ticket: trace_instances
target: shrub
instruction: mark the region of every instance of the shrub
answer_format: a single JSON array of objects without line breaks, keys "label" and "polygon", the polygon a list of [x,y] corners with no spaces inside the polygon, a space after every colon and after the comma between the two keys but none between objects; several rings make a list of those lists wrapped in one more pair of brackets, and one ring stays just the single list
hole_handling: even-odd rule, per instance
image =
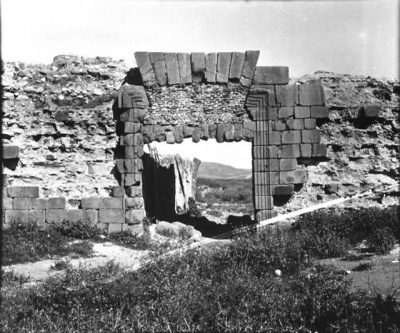
[{"label": "shrub", "polygon": [[102,232],[94,225],[87,221],[81,221],[72,223],[68,221],[64,221],[60,224],[55,224],[52,228],[64,236],[69,237],[80,239],[94,239],[98,237]]},{"label": "shrub", "polygon": [[332,209],[322,210],[303,215],[292,225],[291,230],[296,236],[304,242],[303,247],[305,249],[313,255],[322,258],[340,256],[344,255],[350,247],[355,245],[362,240],[366,240],[371,248],[377,252],[384,253],[390,250],[396,242],[400,240],[400,225],[398,217],[399,206],[395,206],[382,209],[375,207],[357,210],[344,210]]}]

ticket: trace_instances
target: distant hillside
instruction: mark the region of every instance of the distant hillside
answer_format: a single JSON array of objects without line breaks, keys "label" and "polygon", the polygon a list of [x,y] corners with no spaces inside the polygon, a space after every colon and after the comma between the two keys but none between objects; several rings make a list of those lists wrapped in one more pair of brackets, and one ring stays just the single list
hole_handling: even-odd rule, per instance
[{"label": "distant hillside", "polygon": [[213,162],[201,162],[198,172],[198,178],[215,179],[247,179],[251,178],[251,169],[238,169],[231,166]]}]

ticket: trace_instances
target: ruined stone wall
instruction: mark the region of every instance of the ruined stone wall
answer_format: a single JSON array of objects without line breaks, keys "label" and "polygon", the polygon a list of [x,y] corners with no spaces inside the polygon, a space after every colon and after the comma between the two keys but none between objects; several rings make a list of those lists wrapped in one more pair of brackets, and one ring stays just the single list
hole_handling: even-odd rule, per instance
[{"label": "ruined stone wall", "polygon": [[[3,76],[3,143],[19,147],[19,161],[14,170],[6,169],[10,191],[3,189],[3,222],[17,221],[24,223],[34,218],[41,224],[90,215],[99,227],[111,231],[127,229],[138,230],[145,214],[141,181],[143,144],[154,141],[180,143],[186,137],[195,141],[214,139],[219,142],[244,141],[252,142],[253,161],[254,203],[258,220],[278,213],[301,208],[307,205],[340,197],[370,188],[382,188],[384,194],[373,200],[383,203],[395,200],[399,189],[385,190],[387,186],[398,185],[399,120],[399,85],[395,82],[321,72],[290,81],[288,67],[256,67],[258,52],[201,54],[137,53],[138,69],[127,70],[123,63],[104,58],[56,57],[52,65],[6,64]],[[35,197],[25,197],[30,191],[11,188],[35,186]]]},{"label": "ruined stone wall", "polygon": [[196,142],[215,138],[217,142],[246,140],[252,142],[253,164],[253,195],[256,220],[262,220],[275,215],[273,198],[279,196],[288,196],[294,193],[294,185],[306,183],[307,173],[304,167],[297,164],[299,158],[320,159],[326,156],[327,150],[326,145],[320,143],[321,136],[317,126],[317,119],[328,118],[329,111],[325,104],[324,92],[320,82],[316,82],[299,85],[295,84],[289,85],[289,74],[288,67],[256,67],[259,51],[248,51],[244,53],[199,53],[185,54],[136,52],[136,57],[143,85],[126,85],[121,88],[118,107],[115,113],[120,129],[119,152],[117,162],[121,185],[126,188],[128,195],[140,196],[142,164],[140,159],[143,154],[142,144],[156,140],[171,143],[180,143],[185,138],[191,138]]}]

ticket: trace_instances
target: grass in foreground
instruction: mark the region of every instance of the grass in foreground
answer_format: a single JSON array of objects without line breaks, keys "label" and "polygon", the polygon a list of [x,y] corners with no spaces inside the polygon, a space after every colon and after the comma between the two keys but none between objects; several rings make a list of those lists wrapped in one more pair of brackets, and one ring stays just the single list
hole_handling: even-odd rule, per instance
[{"label": "grass in foreground", "polygon": [[314,265],[302,240],[297,238],[289,229],[270,229],[263,232],[245,235],[217,251],[193,250],[183,256],[157,260],[136,272],[130,273],[111,283],[106,282],[121,271],[114,263],[92,270],[79,270],[67,269],[65,277],[52,277],[38,287],[18,291],[3,298],[1,325],[3,332],[51,331],[56,332],[90,331],[101,332],[156,331],[226,331],[307,332],[400,332],[400,303],[392,297],[369,296],[364,292],[350,292],[350,279],[346,273],[330,267]]}]

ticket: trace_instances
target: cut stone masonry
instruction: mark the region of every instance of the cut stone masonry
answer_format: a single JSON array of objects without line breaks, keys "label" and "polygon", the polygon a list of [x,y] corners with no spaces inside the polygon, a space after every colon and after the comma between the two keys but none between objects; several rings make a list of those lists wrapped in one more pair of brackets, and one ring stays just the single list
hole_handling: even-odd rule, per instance
[{"label": "cut stone masonry", "polygon": [[[329,109],[325,105],[324,89],[319,81],[299,84],[289,84],[289,68],[282,66],[257,66],[259,51],[246,52],[190,53],[136,52],[137,71],[141,76],[123,84],[119,91],[117,100],[113,111],[118,139],[115,155],[116,176],[120,186],[112,188],[111,197],[96,197],[82,198],[77,209],[68,209],[64,197],[40,198],[38,186],[17,186],[7,187],[7,179],[3,177],[3,221],[6,226],[13,221],[21,223],[34,222],[44,228],[53,223],[86,221],[110,233],[125,230],[140,234],[143,230],[142,222],[146,214],[142,188],[143,156],[143,145],[154,141],[180,144],[186,138],[191,138],[193,142],[211,139],[221,142],[245,141],[252,142],[253,198],[256,219],[260,221],[275,216],[274,203],[293,195],[298,187],[307,181],[307,164],[323,160],[327,154],[327,146],[321,141],[320,128],[329,114]],[[17,146],[3,146],[3,166],[15,169],[19,150]],[[359,120],[364,121],[378,117],[379,106],[366,104],[359,112]],[[56,121],[63,121],[65,111],[57,111]]]}]

